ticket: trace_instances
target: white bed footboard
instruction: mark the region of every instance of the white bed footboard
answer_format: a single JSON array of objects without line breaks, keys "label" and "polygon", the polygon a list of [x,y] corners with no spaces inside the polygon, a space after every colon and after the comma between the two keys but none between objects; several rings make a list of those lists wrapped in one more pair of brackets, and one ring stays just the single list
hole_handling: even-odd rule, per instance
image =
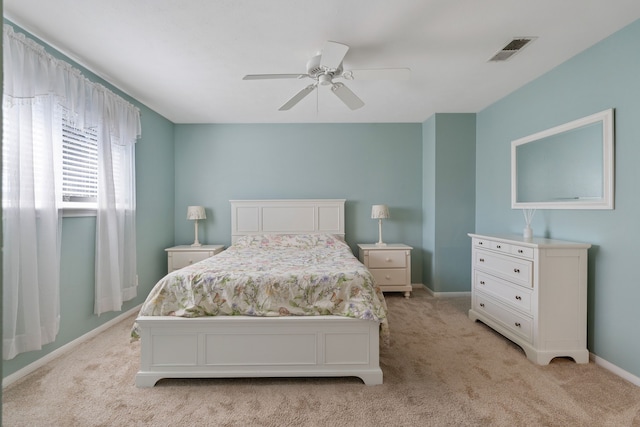
[{"label": "white bed footboard", "polygon": [[141,387],[152,387],[161,378],[283,377],[340,377],[353,376],[361,378],[367,385],[381,384],[383,375],[379,365],[379,326],[378,322],[334,316],[285,317],[261,318],[242,316],[190,318],[145,316],[137,318],[141,340],[141,365],[136,377],[136,386]]}]

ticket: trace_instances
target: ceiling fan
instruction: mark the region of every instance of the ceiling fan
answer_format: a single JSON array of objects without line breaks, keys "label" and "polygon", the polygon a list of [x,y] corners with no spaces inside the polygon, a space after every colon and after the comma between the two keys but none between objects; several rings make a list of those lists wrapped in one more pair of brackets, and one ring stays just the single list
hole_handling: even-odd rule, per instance
[{"label": "ceiling fan", "polygon": [[351,110],[355,110],[364,106],[364,102],[341,82],[334,82],[334,79],[342,78],[346,80],[372,80],[376,79],[399,80],[407,80],[410,75],[410,68],[395,68],[348,70],[343,70],[343,60],[349,48],[347,45],[329,40],[325,45],[323,50],[309,60],[306,65],[307,74],[252,74],[243,76],[243,80],[280,79],[296,79],[309,78],[315,81],[296,94],[278,109],[282,111],[289,110],[315,89],[318,85],[329,86],[331,91]]}]

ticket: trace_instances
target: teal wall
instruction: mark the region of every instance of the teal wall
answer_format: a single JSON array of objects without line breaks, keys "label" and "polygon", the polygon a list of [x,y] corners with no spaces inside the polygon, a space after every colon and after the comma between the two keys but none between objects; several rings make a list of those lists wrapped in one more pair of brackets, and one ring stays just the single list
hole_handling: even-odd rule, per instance
[{"label": "teal wall", "polygon": [[[173,124],[153,111],[119,91],[106,82],[53,49],[47,48],[48,52],[80,69],[86,77],[109,88],[141,109],[142,119],[142,137],[136,145],[137,215],[137,263],[139,283],[138,296],[123,305],[124,312],[142,303],[153,286],[166,272],[166,260],[163,249],[173,244],[174,225],[173,208],[174,197]],[[42,350],[23,353],[11,360],[3,362],[3,376],[9,375],[105,323],[122,313],[116,312],[106,313],[98,317],[93,314],[94,296],[95,216],[89,217],[64,217],[62,226],[61,259],[61,320],[60,331],[54,342],[45,346]],[[16,31],[24,31],[14,25]],[[44,42],[36,40],[46,46]]]},{"label": "teal wall", "polygon": [[592,243],[593,247],[589,252],[588,309],[588,347],[591,352],[636,376],[640,376],[640,312],[638,308],[640,289],[637,268],[638,259],[636,246],[640,240],[638,221],[640,209],[640,166],[640,56],[637,51],[640,38],[640,20],[632,24],[477,114],[476,181],[476,231],[483,233],[504,232],[521,233],[524,223],[522,211],[510,209],[510,141],[609,108],[615,108],[615,210],[543,210],[536,213],[532,224],[535,235]]},{"label": "teal wall", "polygon": [[435,127],[436,116],[434,115],[422,124],[422,143],[423,147],[422,168],[423,225],[422,234],[423,252],[422,250],[423,272],[423,284],[432,290],[435,282],[433,263],[434,254],[436,249],[435,243],[436,221],[436,209],[435,205],[436,193],[436,125]]},{"label": "teal wall", "polygon": [[475,157],[476,121],[475,114],[446,114],[438,113],[423,124],[423,185],[424,225],[423,244],[425,248],[424,258],[426,267],[422,282],[434,292],[466,292],[470,290],[471,259],[469,238],[466,234],[475,228]]},{"label": "teal wall", "polygon": [[[200,242],[229,245],[230,241],[230,199],[291,198],[347,198],[345,210],[346,239],[355,252],[357,243],[374,243],[378,237],[377,221],[370,219],[372,205],[383,203],[389,206],[391,218],[383,221],[383,239],[387,242],[400,242],[413,246],[419,252],[422,246],[421,145],[421,124],[225,124],[221,125],[175,125],[175,198],[175,239],[177,244],[192,243],[194,236],[194,222],[185,220],[187,206],[193,204],[206,206],[207,219],[200,222]],[[412,281],[421,282],[422,260],[417,256],[412,265]]]}]

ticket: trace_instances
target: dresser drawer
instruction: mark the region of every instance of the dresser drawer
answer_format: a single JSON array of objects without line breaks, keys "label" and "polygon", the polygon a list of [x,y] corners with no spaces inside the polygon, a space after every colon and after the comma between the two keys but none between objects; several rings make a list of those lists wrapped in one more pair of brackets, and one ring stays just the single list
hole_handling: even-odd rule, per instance
[{"label": "dresser drawer", "polygon": [[211,252],[174,252],[170,255],[172,258],[172,266],[174,270],[182,268],[208,258],[214,254]]},{"label": "dresser drawer", "polygon": [[474,291],[488,294],[501,301],[511,306],[527,313],[531,314],[532,289],[514,285],[510,282],[503,280],[499,278],[479,271],[475,271],[474,276]]},{"label": "dresser drawer", "polygon": [[407,281],[406,277],[407,273],[405,269],[370,269],[371,272],[374,278],[376,285],[380,286],[393,285],[406,285]]},{"label": "dresser drawer", "polygon": [[478,312],[488,316],[531,344],[533,335],[532,334],[532,319],[524,315],[520,315],[506,308],[501,304],[480,294],[476,294],[474,301],[474,309]]},{"label": "dresser drawer", "polygon": [[517,256],[524,257],[529,259],[533,259],[534,255],[534,250],[533,248],[515,245],[510,245],[511,253]]},{"label": "dresser drawer", "polygon": [[473,238],[473,245],[477,247],[482,248],[494,250],[501,252],[507,253],[511,253],[511,245],[507,244],[507,243],[485,239]]},{"label": "dresser drawer", "polygon": [[534,249],[530,247],[517,245],[518,244],[510,244],[499,241],[496,241],[488,239],[474,238],[473,241],[473,246],[479,248],[494,250],[500,252],[508,254],[512,254],[520,257],[524,257],[529,259],[533,259],[534,253]]},{"label": "dresser drawer", "polygon": [[522,286],[532,287],[532,262],[520,259],[510,256],[506,256],[482,250],[474,250],[474,266],[479,269],[488,271]]},{"label": "dresser drawer", "polygon": [[368,268],[406,268],[406,255],[405,251],[391,250],[373,250],[368,252]]}]

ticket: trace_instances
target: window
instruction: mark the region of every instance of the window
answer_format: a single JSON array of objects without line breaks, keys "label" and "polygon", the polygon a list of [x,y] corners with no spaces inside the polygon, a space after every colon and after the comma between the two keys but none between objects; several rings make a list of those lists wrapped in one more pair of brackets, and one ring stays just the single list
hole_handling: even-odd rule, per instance
[{"label": "window", "polygon": [[96,208],[98,191],[98,137],[96,129],[79,129],[72,125],[66,118],[61,118],[62,132],[62,159],[61,163],[62,167],[62,208],[83,208],[87,209]]}]

